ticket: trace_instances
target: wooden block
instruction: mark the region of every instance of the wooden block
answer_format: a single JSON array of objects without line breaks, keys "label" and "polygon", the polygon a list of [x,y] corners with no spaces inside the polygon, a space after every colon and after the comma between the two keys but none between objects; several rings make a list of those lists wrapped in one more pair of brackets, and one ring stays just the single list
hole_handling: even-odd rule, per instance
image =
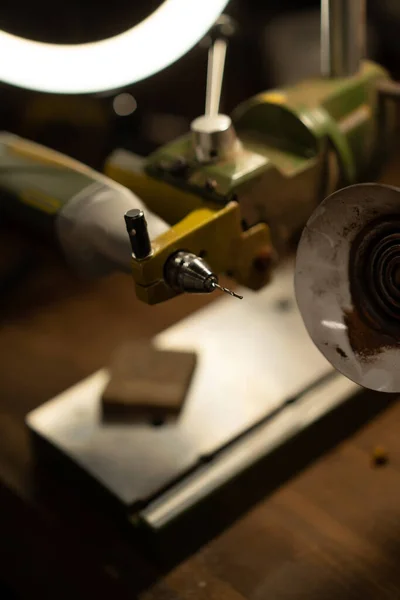
[{"label": "wooden block", "polygon": [[110,380],[102,396],[102,412],[105,420],[119,421],[147,419],[159,424],[168,418],[178,416],[183,407],[196,364],[196,354],[189,352],[165,351],[156,348],[146,340],[127,344],[119,348],[115,355],[110,368]]}]

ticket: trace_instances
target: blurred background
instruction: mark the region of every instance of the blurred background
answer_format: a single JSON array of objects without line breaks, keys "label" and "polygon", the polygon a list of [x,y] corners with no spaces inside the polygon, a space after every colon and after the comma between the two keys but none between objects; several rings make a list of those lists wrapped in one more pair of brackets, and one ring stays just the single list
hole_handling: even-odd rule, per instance
[{"label": "blurred background", "polygon": [[[145,155],[159,145],[187,131],[190,121],[203,112],[204,103],[207,49],[200,44],[175,64],[149,79],[123,89],[96,95],[67,97],[37,93],[1,85],[0,127],[65,152],[100,170],[108,153],[115,147],[124,147]],[[228,51],[222,109],[229,113],[238,102],[261,90],[295,81],[319,71],[319,0],[232,0],[226,11],[238,21],[240,28]],[[88,0],[73,0],[55,5],[47,0],[4,2],[1,9],[1,27],[6,31],[36,40],[68,44],[93,41],[115,35],[139,23],[161,4],[163,0],[117,0],[101,5]],[[397,37],[400,25],[400,3],[396,0],[382,0],[368,3],[368,51],[370,56],[390,69],[395,77],[400,69],[400,48]],[[126,70],[131,61],[140,60],[140,57],[126,56]]]}]

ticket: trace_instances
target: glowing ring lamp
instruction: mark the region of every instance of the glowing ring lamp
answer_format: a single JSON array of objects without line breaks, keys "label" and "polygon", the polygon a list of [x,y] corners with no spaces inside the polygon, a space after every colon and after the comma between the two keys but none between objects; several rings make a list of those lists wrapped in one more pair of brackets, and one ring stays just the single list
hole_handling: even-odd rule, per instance
[{"label": "glowing ring lamp", "polygon": [[97,42],[72,45],[63,45],[43,43],[18,37],[0,30],[0,51],[3,58],[0,62],[0,81],[16,86],[44,92],[67,94],[92,93],[120,88],[146,78],[160,71],[173,63],[191,49],[207,32],[224,9],[229,0],[167,0],[152,14],[138,25],[119,35]]}]

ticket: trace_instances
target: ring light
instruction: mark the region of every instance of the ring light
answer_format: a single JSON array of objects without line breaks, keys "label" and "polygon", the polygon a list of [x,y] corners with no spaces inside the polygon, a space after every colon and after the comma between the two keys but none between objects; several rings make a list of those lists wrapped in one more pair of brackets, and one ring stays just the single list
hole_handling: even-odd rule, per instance
[{"label": "ring light", "polygon": [[0,81],[16,86],[44,92],[67,94],[92,93],[120,88],[146,78],[160,71],[173,63],[191,49],[207,32],[224,9],[229,0],[167,0],[151,15],[139,24],[123,33],[98,42],[72,45],[62,45],[43,43],[22,38],[0,30],[0,50],[2,58],[0,62]]}]

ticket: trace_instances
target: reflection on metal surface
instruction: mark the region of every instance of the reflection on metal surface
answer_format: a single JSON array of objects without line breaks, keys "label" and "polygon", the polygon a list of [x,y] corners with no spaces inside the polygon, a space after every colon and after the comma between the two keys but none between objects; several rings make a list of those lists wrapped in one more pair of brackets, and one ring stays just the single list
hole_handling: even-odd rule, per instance
[{"label": "reflection on metal surface", "polygon": [[[202,457],[209,457],[262,420],[281,408],[289,401],[334,371],[309,340],[294,302],[293,269],[289,267],[278,272],[273,283],[258,293],[246,291],[245,301],[236,302],[224,297],[156,337],[157,346],[167,349],[194,350],[198,357],[198,365],[181,418],[175,423],[156,428],[145,425],[102,425],[100,417],[100,396],[108,380],[107,370],[99,371],[30,414],[27,420],[30,428],[72,459],[127,506],[153,496],[199,463]],[[306,408],[284,413],[293,417],[283,421],[287,436],[308,424],[312,409]],[[356,389],[347,382],[343,389]],[[270,429],[271,443],[274,435]],[[312,410],[321,410],[316,405]]]}]

